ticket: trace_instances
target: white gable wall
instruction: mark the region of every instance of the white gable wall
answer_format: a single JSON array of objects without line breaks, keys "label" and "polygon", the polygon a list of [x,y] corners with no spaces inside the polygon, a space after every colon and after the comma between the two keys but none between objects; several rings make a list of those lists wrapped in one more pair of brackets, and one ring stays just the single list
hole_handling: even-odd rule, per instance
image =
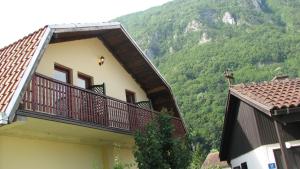
[{"label": "white gable wall", "polygon": [[[273,163],[277,164],[276,163],[275,158],[273,151],[276,149],[280,149],[280,147],[279,143],[276,144],[264,145],[257,148],[234,159],[231,160],[231,164],[232,168],[236,167],[237,166],[241,166],[241,163],[247,162],[248,169],[269,169],[268,164]],[[300,144],[300,140],[295,141],[287,142],[285,143],[288,144],[292,146],[299,146]]]}]

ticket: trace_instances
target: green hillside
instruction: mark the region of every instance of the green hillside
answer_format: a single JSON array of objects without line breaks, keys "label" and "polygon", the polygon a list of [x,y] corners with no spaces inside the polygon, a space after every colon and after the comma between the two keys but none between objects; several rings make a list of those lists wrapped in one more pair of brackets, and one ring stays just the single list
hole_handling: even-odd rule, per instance
[{"label": "green hillside", "polygon": [[260,81],[269,80],[276,75],[287,74],[292,77],[300,76],[300,0],[175,0],[164,5],[144,11],[117,18],[129,31],[156,65],[171,85],[176,96],[181,110],[195,140],[201,143],[205,151],[219,147],[228,87],[222,73],[228,68],[232,70],[236,79],[236,83],[245,83],[253,81]]}]

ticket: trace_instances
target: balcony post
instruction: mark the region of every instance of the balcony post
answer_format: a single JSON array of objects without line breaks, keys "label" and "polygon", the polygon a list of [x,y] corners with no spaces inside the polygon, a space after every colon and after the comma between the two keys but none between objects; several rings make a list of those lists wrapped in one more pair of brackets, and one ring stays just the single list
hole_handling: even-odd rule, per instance
[{"label": "balcony post", "polygon": [[135,120],[136,122],[135,118],[136,120],[136,108],[130,105],[128,105],[128,111],[129,125],[129,129],[132,133],[133,132],[136,130]]},{"label": "balcony post", "polygon": [[36,111],[36,94],[37,96],[36,91],[37,93],[36,89],[37,91],[36,81],[36,77],[34,74],[32,77],[32,83],[31,81],[32,85],[31,88],[32,86],[32,104],[31,102],[32,106],[32,110],[35,111]]},{"label": "balcony post", "polygon": [[67,100],[66,98],[67,108],[68,112],[66,112],[66,116],[69,117],[74,117],[75,114],[73,112],[73,105],[72,101],[73,103],[72,95],[72,91],[71,91],[72,89],[68,87],[66,87],[66,92]]},{"label": "balcony post", "polygon": [[105,127],[109,127],[109,114],[108,103],[107,98],[103,98],[104,102],[104,125]]}]

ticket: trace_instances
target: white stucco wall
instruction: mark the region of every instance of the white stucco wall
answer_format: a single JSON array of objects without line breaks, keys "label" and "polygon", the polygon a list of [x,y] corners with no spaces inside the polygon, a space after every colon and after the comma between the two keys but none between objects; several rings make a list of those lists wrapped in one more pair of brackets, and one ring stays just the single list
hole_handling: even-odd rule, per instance
[{"label": "white stucco wall", "polygon": [[[237,166],[241,166],[241,163],[247,162],[248,169],[269,169],[268,164],[273,163],[277,164],[276,163],[275,158],[273,151],[276,149],[279,149],[280,147],[279,143],[276,144],[264,145],[257,148],[234,159],[231,160],[231,164],[232,168],[233,168]],[[288,144],[292,146],[292,147],[299,146],[300,146],[300,140],[295,140],[297,141],[286,142],[286,146]],[[288,145],[287,148],[289,148]]]}]

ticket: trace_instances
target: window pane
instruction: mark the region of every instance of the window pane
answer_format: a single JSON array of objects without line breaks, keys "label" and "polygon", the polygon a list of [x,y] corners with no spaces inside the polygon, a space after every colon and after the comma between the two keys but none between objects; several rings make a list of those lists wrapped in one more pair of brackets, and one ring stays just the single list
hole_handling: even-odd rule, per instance
[{"label": "window pane", "polygon": [[135,94],[133,92],[127,91],[126,92],[126,101],[129,103],[135,103]]},{"label": "window pane", "polygon": [[82,88],[86,88],[87,86],[86,87],[86,83],[87,85],[86,80],[79,78],[78,78],[77,82],[77,86]]},{"label": "window pane", "polygon": [[67,82],[67,73],[62,71],[56,70],[54,70],[54,79],[64,82]]},{"label": "window pane", "polygon": [[241,164],[242,169],[248,169],[247,164],[246,162],[245,162]]}]

